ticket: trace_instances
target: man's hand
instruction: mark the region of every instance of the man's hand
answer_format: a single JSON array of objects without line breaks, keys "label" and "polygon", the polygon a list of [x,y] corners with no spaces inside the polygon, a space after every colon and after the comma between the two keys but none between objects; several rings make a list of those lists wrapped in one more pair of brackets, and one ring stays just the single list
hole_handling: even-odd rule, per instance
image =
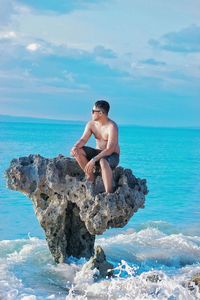
[{"label": "man's hand", "polygon": [[93,169],[95,165],[95,161],[92,159],[86,164],[88,165],[86,165],[84,170],[86,174],[90,174],[93,173]]},{"label": "man's hand", "polygon": [[71,150],[70,154],[74,157],[76,157],[78,149],[75,145]]}]

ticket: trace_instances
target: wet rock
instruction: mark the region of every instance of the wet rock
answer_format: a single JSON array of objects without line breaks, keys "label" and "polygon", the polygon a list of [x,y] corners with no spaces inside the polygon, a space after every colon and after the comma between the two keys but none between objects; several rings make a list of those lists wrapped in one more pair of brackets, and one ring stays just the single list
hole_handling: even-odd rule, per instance
[{"label": "wet rock", "polygon": [[156,283],[162,281],[162,277],[161,274],[154,273],[149,275],[146,277],[146,280],[152,282],[152,283]]},{"label": "wet rock", "polygon": [[95,252],[94,254],[87,263],[83,266],[83,270],[84,272],[88,270],[93,270],[96,268],[98,271],[98,273],[95,273],[96,280],[97,279],[102,278],[109,277],[113,275],[113,272],[114,266],[106,260],[106,258],[105,254],[103,250],[100,246],[98,246],[95,248]]},{"label": "wet rock", "polygon": [[197,286],[199,290],[199,294],[200,292],[200,273],[195,274],[192,278],[190,282],[189,280],[188,286],[189,290],[193,291],[195,288],[195,286]]},{"label": "wet rock", "polygon": [[56,262],[62,262],[69,256],[90,258],[94,253],[95,234],[101,234],[107,229],[111,227],[123,227],[138,209],[144,207],[145,199],[147,192],[146,180],[137,178],[133,175],[131,170],[118,167],[113,171],[113,178],[115,189],[113,193],[106,193],[102,190],[103,184],[101,176],[97,176],[94,184],[87,181],[83,172],[74,159],[66,157],[62,155],[51,159],[45,158],[38,154],[11,160],[10,166],[6,171],[7,181],[7,185],[10,189],[20,191],[32,199],[35,212],[40,223],[45,232],[47,242],[50,250]]}]

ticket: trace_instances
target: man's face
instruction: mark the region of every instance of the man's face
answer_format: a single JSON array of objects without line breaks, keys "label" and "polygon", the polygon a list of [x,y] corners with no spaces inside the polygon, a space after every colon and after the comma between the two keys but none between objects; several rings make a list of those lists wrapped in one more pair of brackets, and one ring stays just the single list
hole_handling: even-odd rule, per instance
[{"label": "man's face", "polygon": [[102,115],[102,114],[101,110],[97,107],[95,105],[92,110],[92,120],[96,121],[100,119]]}]

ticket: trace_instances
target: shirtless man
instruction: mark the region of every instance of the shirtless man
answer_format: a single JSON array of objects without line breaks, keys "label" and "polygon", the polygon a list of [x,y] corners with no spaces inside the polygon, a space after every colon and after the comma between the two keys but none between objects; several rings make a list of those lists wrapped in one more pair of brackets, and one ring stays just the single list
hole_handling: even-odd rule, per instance
[{"label": "shirtless man", "polygon": [[[108,118],[108,114],[110,106],[108,102],[103,100],[98,100],[95,104],[92,110],[92,120],[88,122],[85,128],[83,135],[73,147],[71,150],[71,155],[75,157],[76,160],[80,166],[84,171],[88,180],[94,182],[94,176],[93,171],[95,164],[99,164],[101,168],[102,177],[106,193],[112,193],[112,168],[114,168],[118,165],[119,161],[120,148],[118,142],[118,128],[115,122]],[[92,134],[95,136],[96,142],[96,149],[90,147],[84,146],[90,138]]]}]

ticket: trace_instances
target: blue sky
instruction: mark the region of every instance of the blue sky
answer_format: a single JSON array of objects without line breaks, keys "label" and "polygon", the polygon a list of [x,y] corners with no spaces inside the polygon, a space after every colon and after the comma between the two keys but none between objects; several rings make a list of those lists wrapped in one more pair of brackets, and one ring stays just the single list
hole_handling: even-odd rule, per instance
[{"label": "blue sky", "polygon": [[107,99],[111,105],[110,117],[119,123],[153,126],[200,126],[200,2],[196,0],[94,0],[67,0],[42,0],[0,0],[0,114],[18,116],[71,120],[87,120],[90,116],[91,107],[96,99]]}]

